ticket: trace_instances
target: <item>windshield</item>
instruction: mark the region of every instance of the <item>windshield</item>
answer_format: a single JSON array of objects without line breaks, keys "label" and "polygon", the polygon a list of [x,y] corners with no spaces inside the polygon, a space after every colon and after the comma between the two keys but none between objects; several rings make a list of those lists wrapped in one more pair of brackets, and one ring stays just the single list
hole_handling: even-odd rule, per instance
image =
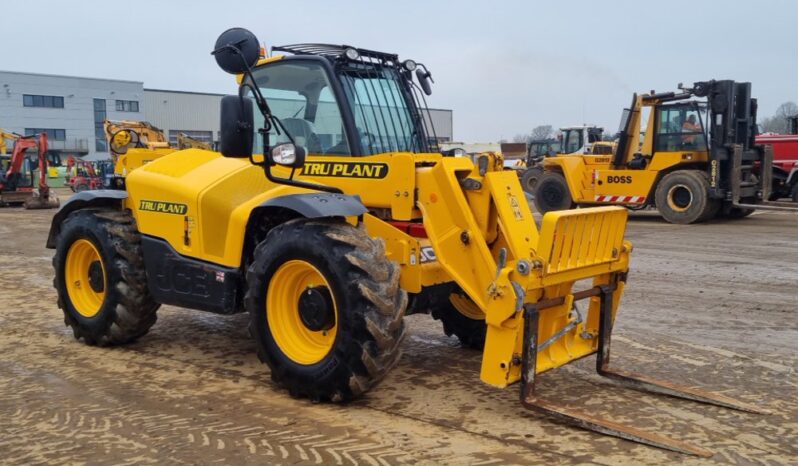
[{"label": "windshield", "polygon": [[353,114],[357,138],[365,155],[393,152],[430,152],[423,120],[414,98],[410,94],[404,77],[393,67],[368,63],[348,63],[340,67],[338,71],[347,100]]},{"label": "windshield", "polygon": [[[280,130],[274,127],[270,131],[270,144],[288,143],[291,139],[297,144],[305,148],[309,154],[351,155],[350,146],[345,134],[343,118],[324,69],[319,63],[308,61],[286,61],[276,63],[254,70],[253,75],[261,92],[266,99],[274,116],[278,118],[282,125]],[[255,112],[255,122],[257,128],[263,127],[263,115],[259,112]],[[263,153],[262,142],[260,137],[255,137],[255,153]],[[292,136],[290,140],[286,132]]]}]

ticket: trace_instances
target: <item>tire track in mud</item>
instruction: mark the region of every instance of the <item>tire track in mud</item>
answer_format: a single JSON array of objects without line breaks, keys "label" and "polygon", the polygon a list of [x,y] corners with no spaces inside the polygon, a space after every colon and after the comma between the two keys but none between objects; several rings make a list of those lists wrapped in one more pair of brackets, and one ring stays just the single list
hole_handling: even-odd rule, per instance
[{"label": "tire track in mud", "polygon": [[[35,363],[35,369],[0,362],[0,371],[17,375],[10,384],[5,379],[0,385],[2,392],[16,394],[1,401],[0,406],[5,411],[5,405],[24,405],[10,419],[13,437],[30,439],[38,436],[60,438],[66,430],[79,431],[87,412],[100,412],[99,417],[89,417],[87,434],[97,433],[96,425],[104,425],[103,435],[81,436],[76,440],[93,439],[85,444],[82,453],[96,449],[100,445],[113,445],[115,455],[148,462],[183,450],[163,447],[162,440],[180,435],[182,445],[203,450],[203,460],[236,458],[223,450],[233,449],[278,460],[313,462],[320,464],[378,464],[415,463],[425,458],[425,448],[410,439],[411,448],[390,440],[393,435],[382,435],[380,440],[359,432],[364,424],[351,422],[338,429],[340,414],[348,409],[323,405],[315,406],[305,401],[291,400],[280,392],[270,393],[274,388],[247,377],[238,380],[241,387],[233,387],[235,392],[240,392],[240,388],[254,389],[255,399],[234,392],[231,399],[261,411],[253,419],[250,413],[234,412],[236,421],[220,421],[212,408],[201,402],[199,415],[184,401],[186,393],[205,398],[226,391],[236,384],[228,379],[229,374],[218,374],[202,369],[184,370],[181,383],[170,383],[178,367],[186,367],[181,361],[142,353],[83,347],[71,342],[60,346],[84,349],[96,354],[87,361],[84,354],[67,355],[59,364],[45,357],[26,359]],[[26,449],[21,443],[0,442],[0,450],[22,448],[23,456],[7,456],[7,461],[78,461],[81,453],[68,444],[59,443],[44,451]],[[101,402],[71,406],[64,404],[43,408],[61,395],[79,390],[89,397],[101,400],[119,400],[133,398],[127,389],[114,387],[120,383],[135,386],[135,396],[149,405],[145,410],[130,403],[116,404]],[[463,464],[484,460],[483,446],[462,457]],[[34,386],[36,379],[51,377],[49,388],[25,389]],[[144,387],[134,382],[136,376],[146,372],[152,375]],[[318,412],[316,417],[287,414],[304,409]],[[389,415],[380,423],[386,426],[396,421]],[[281,430],[269,429],[277,424],[293,427]],[[138,441],[136,448],[131,450],[124,446]],[[438,441],[429,444],[446,451]],[[138,433],[142,438],[130,436],[128,432]],[[464,438],[454,438],[461,443],[467,443]],[[452,435],[438,433],[438,438]],[[195,387],[201,378],[202,388]],[[495,456],[502,456],[502,451],[496,451]],[[171,414],[160,414],[167,409]],[[320,423],[325,429],[316,429]]]},{"label": "tire track in mud", "polygon": [[[589,359],[543,374],[539,380],[539,392],[548,399],[604,417],[695,443],[716,452],[716,459],[725,458],[734,464],[742,459],[751,464],[763,464],[794,456],[797,452],[785,439],[794,435],[798,426],[795,410],[798,396],[793,395],[761,399],[756,393],[774,393],[773,387],[790,374],[784,368],[750,367],[750,361],[734,359],[718,360],[717,353],[681,344],[678,340],[645,339],[636,336],[616,337],[614,366],[646,373],[656,377],[723,392],[749,402],[761,403],[776,412],[776,416],[759,416],[640,392],[620,387],[594,373],[593,360]],[[470,384],[440,383],[433,387],[437,395],[449,401],[444,407],[419,404],[394,407],[423,419],[444,417],[448,421],[478,431],[511,437],[525,432],[528,437],[516,436],[517,440],[575,457],[580,452],[594,452],[598,462],[670,462],[677,460],[689,463],[694,460],[558,425],[536,415],[524,413],[517,400],[517,386],[501,392],[478,384],[475,375],[480,357],[476,354],[447,367],[447,375],[453,379],[465,378]],[[410,386],[418,386],[418,372],[428,370],[432,375],[438,370],[432,365],[427,365],[414,350],[406,350],[406,358],[412,359],[413,374]],[[678,355],[687,355],[700,364],[686,368]],[[468,414],[458,416],[452,412],[452,404],[468,407]],[[759,382],[740,387],[739,381],[742,374]],[[401,379],[407,374],[401,371],[395,376]],[[739,435],[745,431],[746,441]],[[441,359],[453,361],[446,355]]]}]

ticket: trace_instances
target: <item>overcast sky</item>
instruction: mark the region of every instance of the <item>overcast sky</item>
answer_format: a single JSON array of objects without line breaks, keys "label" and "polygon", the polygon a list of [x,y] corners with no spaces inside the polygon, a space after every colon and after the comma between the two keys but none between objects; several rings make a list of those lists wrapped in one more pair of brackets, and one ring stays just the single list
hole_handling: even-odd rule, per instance
[{"label": "overcast sky", "polygon": [[615,132],[623,107],[628,105],[633,91],[674,90],[677,83],[711,79],[730,79],[753,82],[753,94],[760,99],[760,116],[770,116],[782,101],[798,101],[798,3],[787,1],[734,2],[728,1],[561,1],[400,1],[227,1],[189,0],[165,1],[82,1],[3,0],[0,36],[0,69],[144,81],[144,87],[219,93],[235,93],[234,79],[217,68],[209,53],[218,34],[232,25],[250,28],[267,46],[303,42],[342,43],[394,53],[427,64],[435,80],[430,107],[454,109],[454,139],[467,142],[489,142],[523,133],[540,124],[562,126],[593,122]]}]

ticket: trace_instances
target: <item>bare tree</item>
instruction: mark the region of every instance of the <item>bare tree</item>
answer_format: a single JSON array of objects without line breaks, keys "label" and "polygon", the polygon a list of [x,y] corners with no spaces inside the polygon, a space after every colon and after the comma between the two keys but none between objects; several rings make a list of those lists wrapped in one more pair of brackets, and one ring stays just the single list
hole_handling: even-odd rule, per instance
[{"label": "bare tree", "polygon": [[530,135],[532,139],[536,140],[549,139],[555,134],[551,125],[539,125],[533,129]]},{"label": "bare tree", "polygon": [[540,125],[534,128],[533,128],[531,132],[526,134],[518,134],[512,137],[512,142],[517,143],[528,143],[535,140],[540,140],[549,139],[554,136],[554,131],[551,125]]},{"label": "bare tree", "polygon": [[789,133],[789,123],[788,118],[792,116],[798,115],[798,104],[791,101],[789,101],[780,105],[777,109],[775,115],[762,119],[760,125],[762,131],[783,134]]}]

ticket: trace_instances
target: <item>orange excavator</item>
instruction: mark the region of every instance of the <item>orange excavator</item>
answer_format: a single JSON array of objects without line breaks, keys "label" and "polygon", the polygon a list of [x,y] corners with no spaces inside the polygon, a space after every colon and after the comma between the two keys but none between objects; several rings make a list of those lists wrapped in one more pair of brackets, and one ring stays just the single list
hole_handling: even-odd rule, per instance
[{"label": "orange excavator", "polygon": [[[48,141],[46,133],[42,133],[37,136],[24,136],[14,135],[14,144],[11,157],[7,164],[0,165],[0,206],[15,205],[23,204],[26,209],[37,209],[56,208],[60,205],[57,197],[51,192],[47,182],[47,173],[48,163],[47,159]],[[25,153],[30,149],[36,149],[38,154],[38,186],[36,186],[32,159]]]}]

